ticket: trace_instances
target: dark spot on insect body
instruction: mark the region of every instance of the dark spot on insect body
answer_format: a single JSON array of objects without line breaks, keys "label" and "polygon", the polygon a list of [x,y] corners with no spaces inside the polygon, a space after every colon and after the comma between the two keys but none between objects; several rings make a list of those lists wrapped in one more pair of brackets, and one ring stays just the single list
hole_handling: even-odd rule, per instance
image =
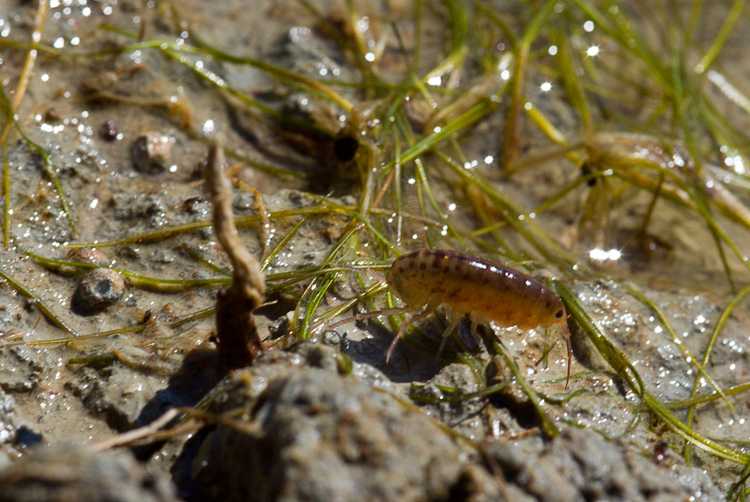
[{"label": "dark spot on insect body", "polygon": [[466,298],[461,295],[459,291],[451,291],[451,292],[445,295],[445,298],[451,302],[458,303],[460,303],[466,301]]}]

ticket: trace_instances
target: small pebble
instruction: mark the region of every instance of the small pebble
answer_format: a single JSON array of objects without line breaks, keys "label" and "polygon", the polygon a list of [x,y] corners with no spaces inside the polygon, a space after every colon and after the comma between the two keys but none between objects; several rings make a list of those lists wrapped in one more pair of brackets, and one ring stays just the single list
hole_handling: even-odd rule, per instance
[{"label": "small pebble", "polygon": [[187,212],[192,214],[200,212],[200,205],[205,202],[203,198],[199,196],[194,196],[186,199],[182,201],[182,208]]},{"label": "small pebble", "polygon": [[53,107],[49,107],[51,108],[46,109],[43,116],[46,123],[58,123],[63,119],[57,109]]},{"label": "small pebble", "polygon": [[118,132],[116,126],[113,121],[105,121],[100,127],[98,133],[100,138],[104,139],[103,140],[111,142],[117,140]]},{"label": "small pebble", "polygon": [[136,170],[146,173],[157,173],[166,169],[171,163],[171,153],[172,141],[168,136],[159,134],[154,132],[149,132],[142,135],[136,139],[131,148],[131,159]]},{"label": "small pebble", "polygon": [[83,276],[80,283],[73,296],[71,306],[73,311],[80,315],[89,315],[97,313],[118,301],[122,296],[124,292],[125,286],[124,280],[120,274],[110,269],[102,268],[98,268],[92,270]]},{"label": "small pebble", "polygon": [[287,316],[282,316],[277,319],[268,325],[268,329],[273,339],[278,338],[286,334],[289,327],[290,321]]},{"label": "small pebble", "polygon": [[109,264],[109,260],[107,258],[101,251],[90,248],[79,248],[71,251],[68,255],[68,260],[76,262],[101,266],[105,266]]}]

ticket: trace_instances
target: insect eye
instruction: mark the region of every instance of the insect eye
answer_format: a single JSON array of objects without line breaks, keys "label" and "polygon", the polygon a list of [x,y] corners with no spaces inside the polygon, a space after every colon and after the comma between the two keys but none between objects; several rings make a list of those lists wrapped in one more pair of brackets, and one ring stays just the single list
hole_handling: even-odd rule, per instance
[{"label": "insect eye", "polygon": [[556,318],[562,318],[564,314],[564,312],[561,308],[555,315]]}]

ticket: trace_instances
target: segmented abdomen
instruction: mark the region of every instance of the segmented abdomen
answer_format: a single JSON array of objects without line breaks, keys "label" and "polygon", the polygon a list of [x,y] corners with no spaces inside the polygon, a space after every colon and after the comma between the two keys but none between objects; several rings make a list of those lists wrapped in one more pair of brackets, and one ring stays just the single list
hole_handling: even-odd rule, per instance
[{"label": "segmented abdomen", "polygon": [[491,319],[501,326],[517,326],[521,329],[532,329],[540,325],[548,327],[564,318],[564,308],[561,300],[554,292],[534,279],[516,270],[489,261],[452,251],[432,250],[422,250],[401,256],[395,260],[387,275],[389,285],[396,295],[411,307],[419,309],[435,296],[461,314],[472,312]]}]

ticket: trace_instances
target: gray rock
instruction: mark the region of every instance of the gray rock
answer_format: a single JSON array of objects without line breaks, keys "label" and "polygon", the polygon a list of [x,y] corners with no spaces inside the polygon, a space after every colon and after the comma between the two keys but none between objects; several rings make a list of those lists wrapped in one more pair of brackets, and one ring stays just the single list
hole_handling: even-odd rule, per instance
[{"label": "gray rock", "polygon": [[[516,441],[490,444],[486,447],[488,464],[498,467],[507,481],[518,486],[538,500],[546,502],[603,501],[700,500],[705,501],[719,501],[725,499],[706,476],[696,469],[677,464],[670,468],[656,463],[639,449],[623,440],[608,441],[590,430],[569,428],[546,444],[538,437],[522,438]],[[685,475],[690,476],[690,483],[686,482]]]},{"label": "gray rock", "polygon": [[[468,460],[454,440],[431,419],[401,403],[385,392],[379,392],[354,380],[318,368],[290,367],[286,374],[274,377],[257,399],[248,398],[242,420],[234,426],[221,424],[206,438],[194,463],[194,477],[202,482],[213,497],[230,501],[339,501],[360,500],[405,501],[446,500],[466,468]],[[246,379],[247,389],[234,389],[234,393],[250,395],[253,383]]]},{"label": "gray rock", "polygon": [[103,418],[112,429],[119,431],[124,431],[142,425],[137,420],[142,419],[145,423],[157,417],[142,417],[143,411],[147,404],[156,399],[157,394],[168,386],[166,378],[133,371],[129,368],[118,364],[113,364],[100,369],[87,366],[80,368],[76,375],[66,385],[74,395],[80,398],[91,415]]},{"label": "gray rock", "polygon": [[105,268],[96,268],[85,274],[81,280],[73,296],[71,303],[71,307],[73,311],[82,315],[88,315],[100,312],[109,306],[117,302],[122,296],[125,290],[125,282],[121,275],[117,272],[113,270]]},{"label": "gray rock", "polygon": [[171,147],[175,140],[165,135],[159,134],[155,132],[146,132],[135,140],[131,148],[131,158],[134,168],[143,173],[157,173],[167,168],[171,162]]},{"label": "gray rock", "polygon": [[0,443],[5,443],[13,440],[15,436],[18,425],[16,423],[18,420],[16,412],[16,405],[13,397],[0,390]]},{"label": "gray rock", "polygon": [[17,392],[30,392],[36,388],[47,366],[38,352],[27,347],[19,346],[14,346],[0,351],[0,389],[10,393]]},{"label": "gray rock", "polygon": [[173,488],[167,478],[144,470],[129,453],[121,452],[115,453],[109,452],[95,453],[86,448],[69,445],[59,445],[34,450],[15,463],[0,472],[0,502],[167,502],[176,501]]},{"label": "gray rock", "polygon": [[[34,430],[20,412],[13,396],[6,393],[0,389],[0,445],[8,444],[21,447],[25,447],[39,443],[42,439],[42,435],[38,432]],[[3,465],[1,457],[0,459],[0,466]]]}]

